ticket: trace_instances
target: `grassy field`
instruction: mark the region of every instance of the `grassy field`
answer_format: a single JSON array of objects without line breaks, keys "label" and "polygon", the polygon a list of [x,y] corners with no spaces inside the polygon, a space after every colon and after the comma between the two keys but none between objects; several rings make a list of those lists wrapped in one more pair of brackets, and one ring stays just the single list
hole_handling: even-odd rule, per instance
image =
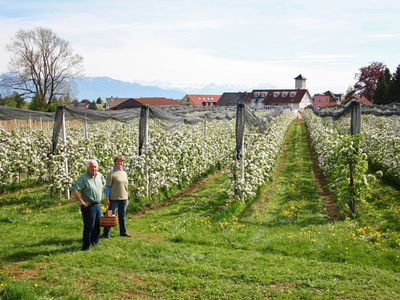
[{"label": "grassy field", "polygon": [[284,151],[276,168],[274,179],[260,190],[258,198],[249,206],[232,202],[225,195],[229,180],[223,171],[210,176],[189,193],[184,193],[166,206],[128,216],[128,229],[133,238],[119,237],[113,228],[111,240],[101,240],[100,245],[86,252],[80,251],[82,222],[77,202],[63,202],[49,198],[47,189],[43,187],[8,192],[0,196],[0,220],[2,235],[0,246],[0,297],[7,299],[63,299],[190,298],[245,299],[269,298],[280,299],[400,299],[400,252],[399,191],[380,182],[374,183],[374,192],[365,204],[362,216],[356,220],[330,220],[326,210],[326,197],[322,195],[313,172],[304,123],[297,121],[292,123],[288,132]]}]

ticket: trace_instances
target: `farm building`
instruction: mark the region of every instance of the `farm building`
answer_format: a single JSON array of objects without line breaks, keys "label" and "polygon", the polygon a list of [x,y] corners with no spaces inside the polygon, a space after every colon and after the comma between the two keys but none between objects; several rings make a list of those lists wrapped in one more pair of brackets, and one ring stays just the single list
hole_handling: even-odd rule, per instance
[{"label": "farm building", "polygon": [[342,97],[342,94],[335,94],[330,91],[326,91],[325,93],[321,94],[315,94],[313,97],[313,106],[316,107],[323,107],[339,105]]},{"label": "farm building", "polygon": [[312,99],[307,89],[267,89],[263,90],[254,90],[246,96],[245,102],[251,106],[260,107],[264,107],[269,105],[278,106],[286,106],[290,108],[295,111],[303,109],[312,104]]},{"label": "farm building", "polygon": [[111,98],[106,98],[106,110],[110,110],[115,108],[114,107],[123,102],[132,98],[126,98],[110,97]]},{"label": "farm building", "polygon": [[144,98],[130,98],[120,103],[111,109],[118,110],[131,108],[135,108],[143,106],[181,106],[182,102],[179,100],[171,99],[163,97],[155,97],[153,98],[148,97]]},{"label": "farm building", "polygon": [[215,106],[219,99],[220,99],[221,95],[200,94],[187,94],[183,97],[182,102],[183,105],[198,106]]},{"label": "farm building", "polygon": [[239,92],[224,92],[216,104],[218,106],[233,106],[237,105],[237,102],[239,98]]},{"label": "farm building", "polygon": [[[247,94],[244,101],[248,105],[255,107],[264,107],[269,105],[278,106],[286,106],[291,108],[296,111],[304,108],[312,104],[312,99],[306,87],[305,83],[306,79],[301,74],[295,78],[295,89],[257,89]],[[224,93],[216,105],[223,106],[227,106],[236,105],[239,98],[239,93]]]}]

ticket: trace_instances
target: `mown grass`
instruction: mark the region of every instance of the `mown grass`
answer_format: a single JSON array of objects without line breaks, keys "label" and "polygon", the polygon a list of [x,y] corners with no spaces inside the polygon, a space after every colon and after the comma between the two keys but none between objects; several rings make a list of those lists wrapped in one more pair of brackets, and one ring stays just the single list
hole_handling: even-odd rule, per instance
[{"label": "mown grass", "polygon": [[[233,203],[225,196],[228,180],[225,174],[216,177],[192,193],[183,195],[160,209],[147,211],[143,214],[128,215],[128,228],[133,237],[129,239],[117,236],[117,230],[112,229],[112,240],[102,240],[99,246],[87,252],[80,252],[82,222],[77,202],[58,203],[47,197],[47,191],[41,187],[27,193],[10,193],[0,197],[0,221],[3,237],[0,246],[0,294],[4,299],[29,298],[95,299],[156,298],[206,298],[241,299],[266,298],[289,299],[296,298],[311,299],[397,299],[400,294],[400,250],[395,238],[398,234],[398,191],[379,182],[375,182],[377,195],[371,195],[365,209],[365,219],[330,222],[325,214],[324,200],[320,195],[313,176],[304,124],[296,121],[290,127],[281,168],[273,182],[268,184],[261,190],[259,199],[244,211],[244,205]],[[382,235],[371,238],[365,234],[372,225]],[[275,186],[271,195],[267,193],[271,185]],[[394,236],[384,234],[388,231]]]}]

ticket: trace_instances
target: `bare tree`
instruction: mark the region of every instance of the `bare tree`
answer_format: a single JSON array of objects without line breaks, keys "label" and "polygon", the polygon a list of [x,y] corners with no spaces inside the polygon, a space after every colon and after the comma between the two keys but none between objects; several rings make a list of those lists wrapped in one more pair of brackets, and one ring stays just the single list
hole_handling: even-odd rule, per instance
[{"label": "bare tree", "polygon": [[6,48],[11,55],[9,64],[10,72],[2,76],[1,81],[2,86],[17,91],[22,95],[31,97],[36,96],[41,98],[43,102],[47,101],[47,105],[51,104],[55,96],[62,96],[69,92],[69,79],[79,76],[81,74],[83,58],[73,52],[69,42],[64,40],[51,30],[46,28],[38,27],[29,31],[22,30],[18,31]]}]

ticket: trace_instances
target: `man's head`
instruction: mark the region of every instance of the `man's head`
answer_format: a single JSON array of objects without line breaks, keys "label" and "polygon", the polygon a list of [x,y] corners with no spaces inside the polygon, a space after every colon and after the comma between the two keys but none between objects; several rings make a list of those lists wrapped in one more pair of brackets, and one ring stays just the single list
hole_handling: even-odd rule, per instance
[{"label": "man's head", "polygon": [[89,174],[89,175],[93,177],[96,176],[98,168],[98,162],[96,160],[92,159],[87,161],[87,171]]}]

